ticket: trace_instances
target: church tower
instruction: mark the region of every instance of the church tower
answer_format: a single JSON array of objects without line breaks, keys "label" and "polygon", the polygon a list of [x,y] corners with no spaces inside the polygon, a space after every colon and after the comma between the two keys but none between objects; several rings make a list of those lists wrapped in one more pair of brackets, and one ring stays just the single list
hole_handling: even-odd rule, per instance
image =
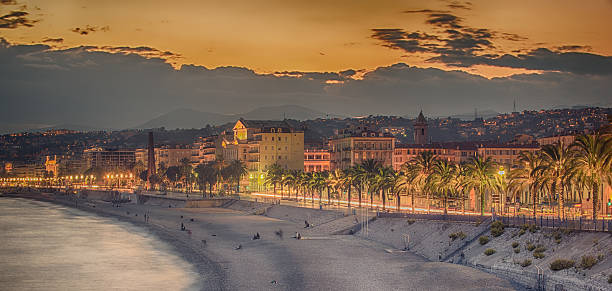
[{"label": "church tower", "polygon": [[416,144],[426,144],[427,142],[428,132],[427,134],[428,129],[428,125],[426,120],[421,110],[420,114],[418,116],[413,125],[414,131],[414,140]]}]

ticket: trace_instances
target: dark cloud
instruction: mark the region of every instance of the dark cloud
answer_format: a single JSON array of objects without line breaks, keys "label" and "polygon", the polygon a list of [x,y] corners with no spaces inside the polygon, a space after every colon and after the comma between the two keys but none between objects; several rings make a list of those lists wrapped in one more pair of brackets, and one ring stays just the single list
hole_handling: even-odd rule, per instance
[{"label": "dark cloud", "polygon": [[553,48],[557,50],[558,51],[591,51],[593,47],[589,46],[579,45],[565,45],[563,46],[557,46]]},{"label": "dark cloud", "polygon": [[[488,79],[461,71],[447,71],[430,68],[419,68],[401,64],[378,68],[365,74],[361,71],[349,70],[338,72],[305,72],[291,71],[274,74],[259,74],[247,68],[235,67],[221,67],[213,69],[195,65],[184,65],[179,69],[173,68],[164,58],[150,58],[127,51],[143,53],[162,50],[147,47],[103,49],[90,46],[65,49],[52,49],[47,45],[12,45],[0,38],[0,122],[53,124],[68,123],[104,127],[123,128],[140,124],[154,117],[179,108],[191,108],[207,112],[230,113],[245,112],[257,107],[284,104],[302,105],[324,112],[347,115],[382,114],[404,115],[417,113],[420,107],[430,116],[472,112],[475,106],[503,112],[512,111],[512,101],[517,98],[523,109],[539,109],[555,105],[594,104],[610,104],[612,99],[612,75],[594,75],[551,72]],[[555,53],[541,51],[508,61],[502,56],[487,55],[488,60],[495,58],[509,62],[534,62],[528,58],[554,57]]]},{"label": "dark cloud", "polygon": [[[427,60],[431,62],[438,62],[457,67],[470,67],[476,65],[484,65],[535,70],[571,72],[577,74],[612,74],[611,57],[587,53],[591,48],[587,46],[572,45],[558,46],[552,49],[542,48],[513,50],[514,55],[508,54],[499,55],[502,50],[495,44],[499,40],[519,42],[528,39],[517,34],[495,31],[489,29],[471,27],[464,24],[462,18],[450,13],[440,13],[436,11],[426,9],[409,11],[405,13],[425,13],[425,23],[431,25],[436,33],[432,34],[417,31],[413,32],[398,28],[372,29],[371,37],[379,41],[381,45],[389,48],[402,50],[408,53],[426,53],[435,55]],[[455,1],[450,1],[449,5],[453,5]]]},{"label": "dark cloud", "polygon": [[404,13],[410,14],[417,13],[428,13],[426,14],[433,13],[447,13],[450,11],[438,10],[425,9],[421,9],[419,10],[406,10],[401,12]]},{"label": "dark cloud", "polygon": [[11,12],[0,17],[0,28],[9,29],[14,29],[20,27],[20,26],[31,27],[38,21],[36,20],[32,20],[28,18],[29,13],[24,11],[11,11]]},{"label": "dark cloud", "polygon": [[461,18],[451,14],[447,13],[431,13],[433,14],[429,14],[426,23],[434,25],[440,27],[445,27],[457,29],[458,28],[462,28],[462,25],[458,24],[463,20]]},{"label": "dark cloud", "polygon": [[471,10],[472,8],[472,3],[467,1],[466,2],[458,1],[446,1],[450,3],[446,5],[448,6],[447,7],[454,9]]},{"label": "dark cloud", "polygon": [[412,33],[408,33],[401,29],[372,29],[373,33],[371,37],[375,39],[380,40],[383,44],[383,46],[395,49],[400,49],[410,53],[419,52],[425,52],[429,50],[418,40],[423,36],[416,32]]},{"label": "dark cloud", "polygon": [[61,43],[65,40],[62,38],[48,38],[48,37],[44,39],[41,41],[44,43]]},{"label": "dark cloud", "polygon": [[105,26],[101,27],[95,26],[86,25],[84,28],[78,27],[71,29],[71,31],[77,33],[81,35],[86,35],[99,31],[106,32],[110,30],[110,28],[109,26]]}]

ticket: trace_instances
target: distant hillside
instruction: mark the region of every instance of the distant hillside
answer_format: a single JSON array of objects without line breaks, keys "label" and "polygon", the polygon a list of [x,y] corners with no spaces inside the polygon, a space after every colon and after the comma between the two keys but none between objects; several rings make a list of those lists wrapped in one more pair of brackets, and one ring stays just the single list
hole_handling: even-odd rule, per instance
[{"label": "distant hillside", "polygon": [[157,128],[164,127],[168,129],[185,128],[204,128],[207,124],[214,125],[222,124],[228,122],[232,119],[230,116],[216,113],[204,112],[191,109],[181,108],[164,114],[135,127],[139,129],[150,128]]},{"label": "distant hillside", "polygon": [[[501,113],[491,110],[486,110],[480,111],[480,109],[477,113],[477,117],[486,119],[497,116]],[[441,118],[446,118],[448,117],[455,118],[463,120],[474,120],[474,113],[465,113],[463,114],[459,114],[447,116],[441,116]]]},{"label": "distant hillside", "polygon": [[[204,112],[184,108],[175,110],[157,117],[142,124],[134,127],[137,128],[157,128],[164,127],[168,129],[183,128],[204,128],[207,124],[214,125],[219,125],[234,121],[240,118],[249,119],[278,120],[286,119],[307,120],[328,117],[325,113],[314,110],[306,107],[295,105],[283,105],[281,106],[276,106],[260,107],[242,114],[234,114],[228,115],[216,113]],[[329,115],[329,117],[338,117],[338,115]]]}]

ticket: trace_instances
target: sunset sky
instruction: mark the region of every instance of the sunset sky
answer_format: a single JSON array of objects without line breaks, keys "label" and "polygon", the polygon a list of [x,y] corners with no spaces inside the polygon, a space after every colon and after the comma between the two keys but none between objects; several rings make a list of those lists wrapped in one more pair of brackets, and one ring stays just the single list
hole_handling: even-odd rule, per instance
[{"label": "sunset sky", "polygon": [[[255,77],[272,74],[281,79],[303,77],[305,72],[316,73],[330,72],[322,84],[348,86],[347,81],[361,80],[369,73],[401,63],[415,70],[435,68],[445,71],[459,70],[488,79],[529,73],[544,74],[558,73],[574,81],[586,79],[604,85],[612,73],[612,0],[578,1],[563,0],[547,1],[317,1],[231,1],[189,1],[133,0],[129,1],[83,0],[0,0],[0,35],[6,48],[13,47],[15,55],[9,58],[23,62],[11,69],[44,65],[27,63],[28,58],[18,49],[56,56],[78,51],[82,55],[101,50],[117,57],[127,54],[137,54],[147,59],[160,58],[178,70],[185,64],[208,70],[229,66],[250,69]],[[609,86],[590,90],[587,97],[569,96],[561,104],[601,103],[610,100]],[[258,100],[257,104],[280,103],[310,105],[317,109],[330,108],[313,98],[312,102],[280,101]],[[232,104],[221,104],[215,110],[228,113],[233,110],[246,110],[252,104],[238,108]],[[337,87],[321,87],[314,91],[346,97]],[[199,103],[175,105],[207,110],[204,100],[211,97],[203,94]],[[543,101],[533,104],[523,103],[528,108],[561,101]],[[346,109],[345,114],[367,113],[360,108]],[[0,97],[5,101],[14,97],[7,89]],[[150,108],[153,116],[162,114],[162,108]],[[436,110],[431,110],[437,114],[446,114],[449,108]],[[386,113],[384,108],[376,108],[376,113]],[[515,88],[514,96],[523,94]],[[54,66],[63,67],[55,61]]]},{"label": "sunset sky", "polygon": [[[59,48],[79,46],[139,47],[144,46],[170,52],[181,57],[171,59],[173,63],[203,65],[207,67],[230,66],[248,67],[258,72],[295,71],[340,71],[348,69],[370,69],[399,62],[420,66],[450,68],[442,62],[429,60],[437,54],[384,47],[385,42],[373,36],[373,29],[400,29],[406,32],[419,32],[440,36],[447,27],[425,23],[433,13],[456,16],[463,27],[489,30],[495,36],[485,38],[491,42],[491,46],[482,46],[481,54],[516,54],[516,50],[527,52],[538,47],[558,50],[562,47],[578,46],[569,50],[605,55],[612,55],[611,19],[612,1],[534,1],[530,0],[505,2],[497,1],[286,1],[181,1],[147,0],[114,1],[98,0],[2,1],[15,4],[2,6],[4,15],[11,11],[25,11],[33,26],[0,31],[9,42],[22,43],[47,43]],[[486,66],[462,69],[485,76],[505,75],[517,71]],[[432,10],[432,12],[415,12],[420,10]]]}]

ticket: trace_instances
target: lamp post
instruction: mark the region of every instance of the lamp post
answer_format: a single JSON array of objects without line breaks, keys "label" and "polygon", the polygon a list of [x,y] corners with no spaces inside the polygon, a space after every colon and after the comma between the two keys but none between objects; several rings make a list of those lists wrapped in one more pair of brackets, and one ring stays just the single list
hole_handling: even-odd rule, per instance
[{"label": "lamp post", "polygon": [[503,166],[500,166],[499,171],[498,169],[498,174],[500,177],[500,195],[499,199],[500,209],[500,214],[503,215],[505,206],[505,199],[504,195],[506,191],[504,183],[505,174],[505,170]]}]

